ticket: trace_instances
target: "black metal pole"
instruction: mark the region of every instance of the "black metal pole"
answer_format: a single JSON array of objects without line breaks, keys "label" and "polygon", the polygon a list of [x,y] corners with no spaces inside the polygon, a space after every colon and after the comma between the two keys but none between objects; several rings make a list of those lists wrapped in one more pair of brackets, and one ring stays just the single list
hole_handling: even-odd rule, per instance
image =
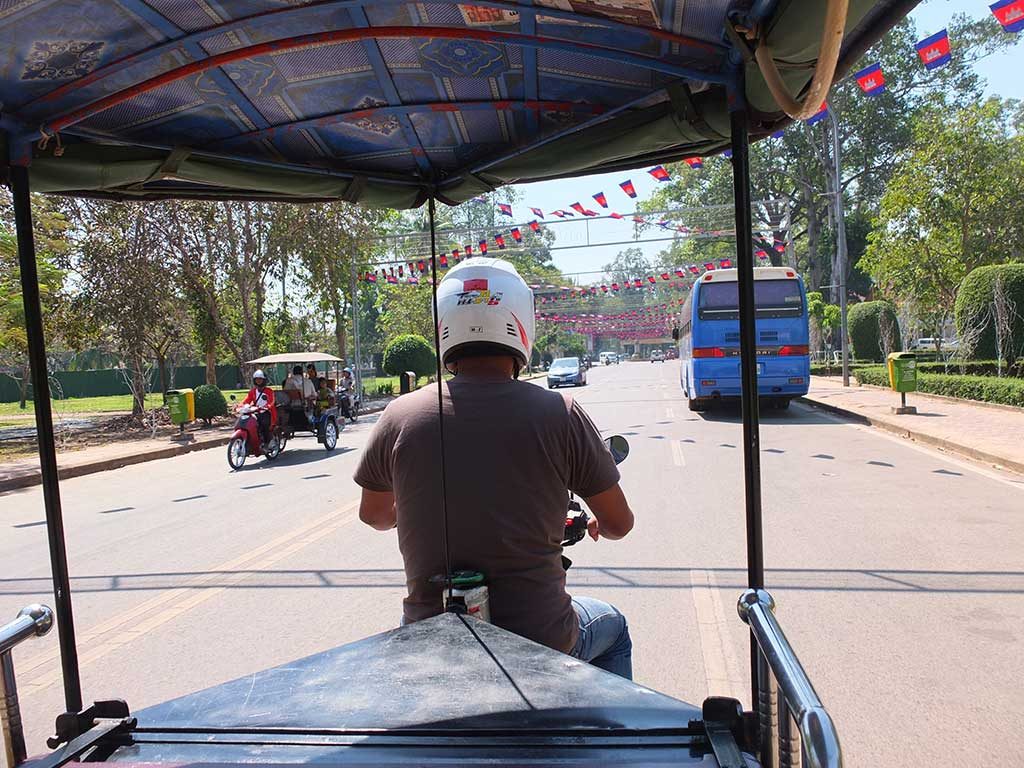
[{"label": "black metal pole", "polygon": [[[754,262],[752,238],[748,127],[748,114],[743,103],[734,103],[730,113],[737,257],[742,395],[743,438],[748,586],[752,589],[764,588],[763,545],[759,449],[758,394],[756,351],[756,315],[754,293]],[[759,688],[758,681],[757,644],[751,636],[751,669],[752,705],[757,707]]]},{"label": "black metal pole", "polygon": [[68,712],[79,712],[82,708],[82,698],[60,495],[49,387],[33,232],[27,167],[12,165],[10,169],[10,186],[12,193],[31,376],[51,567],[66,707]]}]

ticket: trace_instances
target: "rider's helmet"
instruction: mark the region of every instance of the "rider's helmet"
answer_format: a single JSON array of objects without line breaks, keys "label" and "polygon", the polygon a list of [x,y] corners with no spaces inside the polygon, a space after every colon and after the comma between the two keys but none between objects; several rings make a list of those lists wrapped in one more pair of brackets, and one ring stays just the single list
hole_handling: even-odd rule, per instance
[{"label": "rider's helmet", "polygon": [[495,258],[477,257],[457,265],[444,276],[437,289],[437,316],[442,362],[445,366],[461,357],[512,353],[520,368],[529,362],[535,333],[533,293],[510,262]]},{"label": "rider's helmet", "polygon": [[342,372],[346,374],[350,376],[354,373],[350,367],[345,367]]},{"label": "rider's helmet", "polygon": [[253,374],[253,382],[255,386],[257,380],[261,380],[264,385],[267,383],[267,377],[261,369],[257,369]]}]

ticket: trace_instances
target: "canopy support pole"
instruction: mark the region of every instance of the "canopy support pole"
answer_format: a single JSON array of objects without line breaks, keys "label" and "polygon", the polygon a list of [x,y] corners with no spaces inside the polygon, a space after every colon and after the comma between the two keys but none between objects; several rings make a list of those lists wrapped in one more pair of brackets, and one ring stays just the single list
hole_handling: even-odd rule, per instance
[{"label": "canopy support pole", "polygon": [[[742,393],[743,444],[746,522],[747,580],[749,589],[763,589],[764,581],[759,438],[758,394],[756,350],[756,316],[754,292],[754,262],[752,238],[748,126],[748,114],[743,97],[742,79],[731,95],[730,109],[737,265],[739,302],[740,358]],[[759,693],[758,667],[759,651],[756,641],[750,636],[752,705],[757,708]]]},{"label": "canopy support pole", "polygon": [[11,164],[9,174],[14,211],[22,293],[26,327],[42,484],[60,651],[66,710],[78,714],[82,709],[82,698],[60,494],[47,365],[34,242],[27,166]]}]

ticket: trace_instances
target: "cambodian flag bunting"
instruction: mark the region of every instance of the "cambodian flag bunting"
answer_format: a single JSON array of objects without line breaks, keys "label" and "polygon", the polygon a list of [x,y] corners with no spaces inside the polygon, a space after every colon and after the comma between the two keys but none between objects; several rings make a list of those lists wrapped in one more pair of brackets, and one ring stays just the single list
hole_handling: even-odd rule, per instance
[{"label": "cambodian flag bunting", "polygon": [[551,215],[553,215],[559,218],[563,218],[565,217],[565,213],[564,212],[560,210],[555,210],[557,211],[553,211]]},{"label": "cambodian flag bunting", "polygon": [[931,70],[941,67],[951,60],[950,44],[947,29],[942,29],[941,31],[918,42],[915,47],[927,70]]},{"label": "cambodian flag bunting", "polygon": [[540,219],[544,219],[544,215],[541,209],[535,207],[531,207],[530,209],[532,213]]},{"label": "cambodian flag bunting", "polygon": [[689,265],[688,267],[689,271],[693,274],[699,274],[700,272],[700,268],[695,265]]},{"label": "cambodian flag bunting", "polygon": [[493,236],[494,240],[500,249],[504,249],[506,247],[505,240],[503,234],[498,233]]},{"label": "cambodian flag bunting", "polygon": [[586,215],[586,209],[578,202],[574,202],[570,207],[582,215]]},{"label": "cambodian flag bunting", "polygon": [[786,245],[784,241],[778,238],[774,238],[774,250],[780,253],[784,252],[786,248]]},{"label": "cambodian flag bunting", "polygon": [[670,174],[663,166],[659,165],[649,169],[648,173],[658,181],[670,181]]},{"label": "cambodian flag bunting", "polygon": [[529,226],[531,230],[535,232],[539,232],[540,228],[539,224],[536,220],[529,222]]},{"label": "cambodian flag bunting", "polygon": [[614,219],[624,219],[624,216],[622,214],[615,212],[611,212],[610,211],[609,216]]},{"label": "cambodian flag bunting", "polygon": [[1012,33],[1020,32],[1024,27],[1024,0],[1001,0],[989,6],[992,12],[1003,27],[1005,31]]},{"label": "cambodian flag bunting", "polygon": [[392,284],[398,284],[398,279],[395,274],[393,267],[390,274],[387,277],[387,283]]},{"label": "cambodian flag bunting", "polygon": [[603,208],[608,208],[608,203],[605,195],[602,191],[593,195],[593,199]]},{"label": "cambodian flag bunting", "polygon": [[713,271],[715,268],[715,264],[712,262],[708,262],[703,265],[705,270],[708,271]]},{"label": "cambodian flag bunting", "polygon": [[511,229],[510,233],[516,243],[522,243],[522,235],[520,229],[516,227]]},{"label": "cambodian flag bunting", "polygon": [[460,253],[459,249],[453,249],[452,252],[452,256],[453,260],[457,262],[460,258]]},{"label": "cambodian flag bunting", "polygon": [[727,258],[720,258],[719,261],[719,266],[722,268],[732,268],[732,263],[731,259]]},{"label": "cambodian flag bunting", "polygon": [[829,113],[827,103],[823,102],[820,110],[805,121],[808,126],[813,126],[827,117]]},{"label": "cambodian flag bunting", "polygon": [[692,157],[688,158],[685,158],[684,161],[689,167],[693,169],[698,170],[703,168],[703,162],[701,158],[697,157]]},{"label": "cambodian flag bunting", "polygon": [[599,215],[597,212],[590,209],[584,209],[583,212],[584,215],[594,217]]},{"label": "cambodian flag bunting", "polygon": [[618,283],[612,283],[611,287],[612,291],[617,291],[621,288],[620,287]]},{"label": "cambodian flag bunting", "polygon": [[670,273],[666,272],[662,272],[664,273],[661,273],[661,279],[666,281],[670,279]]},{"label": "cambodian flag bunting", "polygon": [[[676,268],[675,273],[679,278],[685,277],[685,274],[682,268]],[[672,283],[673,287],[675,286],[675,283]]]},{"label": "cambodian flag bunting", "polygon": [[759,248],[755,251],[755,255],[760,259],[767,259],[769,254],[764,250]]},{"label": "cambodian flag bunting", "polygon": [[885,89],[885,82],[880,63],[877,62],[854,74],[856,79],[865,94],[872,96],[881,94]]},{"label": "cambodian flag bunting", "polygon": [[607,285],[603,285],[602,284],[601,289],[603,293],[607,293],[608,291],[609,290]]},{"label": "cambodian flag bunting", "polygon": [[419,278],[413,275],[410,275],[407,280],[408,284],[413,285],[418,285],[419,283]]},{"label": "cambodian flag bunting", "polygon": [[468,244],[464,246],[465,253],[465,257],[468,258],[472,256],[473,252],[473,247]]},{"label": "cambodian flag bunting", "polygon": [[481,254],[487,254],[488,245],[486,240],[480,240],[478,244],[479,248]]},{"label": "cambodian flag bunting", "polygon": [[512,208],[510,204],[500,203],[497,206],[501,214],[511,217],[513,216]]},{"label": "cambodian flag bunting", "polygon": [[626,195],[627,194],[631,198],[636,198],[637,194],[631,180],[627,180],[620,183],[620,187]]},{"label": "cambodian flag bunting", "polygon": [[377,283],[377,276],[375,272],[367,272],[365,276],[365,281],[372,283]]},{"label": "cambodian flag bunting", "polygon": [[[399,278],[404,276],[403,267],[399,265],[398,270],[398,274]],[[392,272],[393,274],[394,270],[392,267]]]},{"label": "cambodian flag bunting", "polygon": [[439,257],[439,266],[442,268],[448,268],[448,260],[446,254],[441,254]]},{"label": "cambodian flag bunting", "polygon": [[417,267],[421,273],[425,273],[427,270],[427,266],[425,260],[421,260],[417,262]]},{"label": "cambodian flag bunting", "polygon": [[642,281],[639,277],[633,281],[633,287],[638,288],[642,287]]}]

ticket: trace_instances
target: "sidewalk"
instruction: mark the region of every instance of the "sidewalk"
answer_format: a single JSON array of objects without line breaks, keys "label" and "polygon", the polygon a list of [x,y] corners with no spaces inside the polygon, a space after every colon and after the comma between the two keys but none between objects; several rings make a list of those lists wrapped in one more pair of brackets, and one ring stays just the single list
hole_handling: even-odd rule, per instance
[{"label": "sidewalk", "polygon": [[855,419],[906,438],[934,446],[980,461],[1024,473],[1024,410],[1007,406],[991,406],[909,392],[906,401],[919,409],[916,415],[894,415],[890,407],[899,404],[899,394],[881,388],[857,386],[854,380],[849,388],[843,388],[841,378],[813,376],[811,380],[810,393],[801,401]]}]

